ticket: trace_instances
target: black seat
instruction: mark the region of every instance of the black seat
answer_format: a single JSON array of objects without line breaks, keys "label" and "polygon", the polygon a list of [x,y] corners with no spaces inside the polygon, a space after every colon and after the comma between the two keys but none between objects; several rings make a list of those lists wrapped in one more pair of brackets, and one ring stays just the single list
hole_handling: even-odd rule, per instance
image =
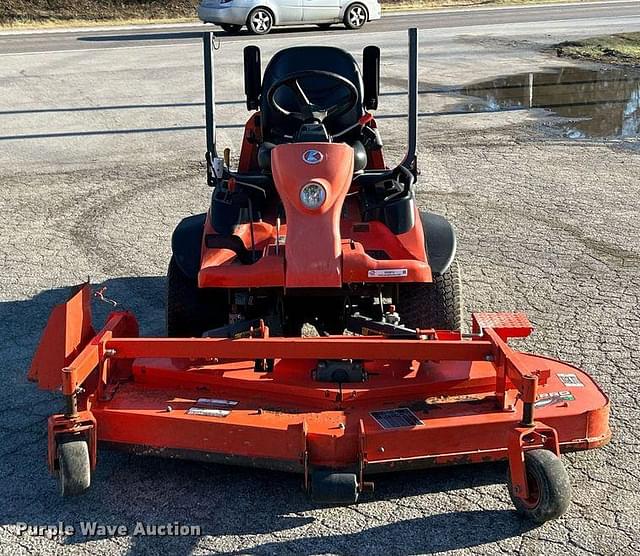
[{"label": "black seat", "polygon": [[[363,84],[360,70],[354,58],[347,52],[336,47],[320,46],[289,47],[280,51],[273,56],[264,73],[260,103],[263,137],[264,141],[277,144],[291,140],[300,128],[300,120],[277,113],[267,102],[267,94],[272,85],[285,76],[307,70],[318,70],[336,73],[352,82],[358,93],[358,102],[354,108],[343,114],[329,117],[324,121],[329,135],[335,135],[356,124],[364,114],[363,101]],[[300,78],[300,84],[310,101],[321,106],[337,104],[346,92],[336,82],[321,76]],[[286,109],[294,111],[299,108],[289,87],[282,87],[276,94],[277,103]],[[356,129],[338,138],[342,142],[351,143],[359,138],[360,129]]]}]

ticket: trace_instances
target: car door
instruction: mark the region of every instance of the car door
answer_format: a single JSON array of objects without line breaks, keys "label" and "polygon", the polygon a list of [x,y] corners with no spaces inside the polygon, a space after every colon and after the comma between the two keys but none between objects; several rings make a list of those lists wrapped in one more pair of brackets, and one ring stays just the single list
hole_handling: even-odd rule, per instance
[{"label": "car door", "polygon": [[304,0],[277,0],[277,8],[280,16],[279,19],[279,24],[287,24],[298,23],[303,20],[303,4]]},{"label": "car door", "polygon": [[303,22],[317,23],[337,21],[339,17],[340,7],[340,0],[302,0],[303,4]]}]

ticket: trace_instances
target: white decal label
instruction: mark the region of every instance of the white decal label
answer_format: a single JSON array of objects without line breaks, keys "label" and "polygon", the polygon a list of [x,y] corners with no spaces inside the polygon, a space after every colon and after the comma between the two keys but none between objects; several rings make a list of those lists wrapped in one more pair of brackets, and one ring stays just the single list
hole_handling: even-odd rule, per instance
[{"label": "white decal label", "polygon": [[187,411],[187,415],[192,415],[212,417],[225,417],[231,414],[229,410],[192,407]]},{"label": "white decal label", "polygon": [[384,269],[368,270],[368,278],[377,278],[400,277],[406,277],[408,274],[408,269]]},{"label": "white decal label", "polygon": [[573,387],[583,387],[584,385],[577,376],[576,374],[572,373],[558,373],[557,376],[562,383],[566,386]]},{"label": "white decal label", "polygon": [[562,391],[558,392],[545,392],[541,393],[537,396],[537,400],[534,404],[535,407],[538,408],[546,407],[552,405],[556,405],[563,402],[573,401],[575,398],[571,392],[567,391]]}]

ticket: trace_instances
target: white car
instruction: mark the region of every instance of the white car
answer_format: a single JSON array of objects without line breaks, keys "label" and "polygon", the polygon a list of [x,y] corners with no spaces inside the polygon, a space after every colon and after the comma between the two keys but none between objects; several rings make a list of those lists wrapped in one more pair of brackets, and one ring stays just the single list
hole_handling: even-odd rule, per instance
[{"label": "white car", "polygon": [[202,0],[198,10],[199,17],[204,23],[216,23],[229,33],[238,32],[244,24],[252,34],[266,34],[275,26],[299,25],[311,23],[327,29],[331,24],[343,22],[348,29],[359,29],[368,21],[381,19],[381,7],[378,0]]}]

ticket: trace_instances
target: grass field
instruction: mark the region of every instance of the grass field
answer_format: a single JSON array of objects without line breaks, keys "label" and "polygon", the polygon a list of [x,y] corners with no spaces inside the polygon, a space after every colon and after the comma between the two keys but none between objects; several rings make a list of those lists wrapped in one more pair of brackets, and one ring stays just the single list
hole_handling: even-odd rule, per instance
[{"label": "grass field", "polygon": [[557,50],[559,56],[588,59],[602,62],[615,63],[640,66],[640,33],[624,33],[607,36],[591,38],[579,41],[574,41],[562,43],[556,46]]}]

